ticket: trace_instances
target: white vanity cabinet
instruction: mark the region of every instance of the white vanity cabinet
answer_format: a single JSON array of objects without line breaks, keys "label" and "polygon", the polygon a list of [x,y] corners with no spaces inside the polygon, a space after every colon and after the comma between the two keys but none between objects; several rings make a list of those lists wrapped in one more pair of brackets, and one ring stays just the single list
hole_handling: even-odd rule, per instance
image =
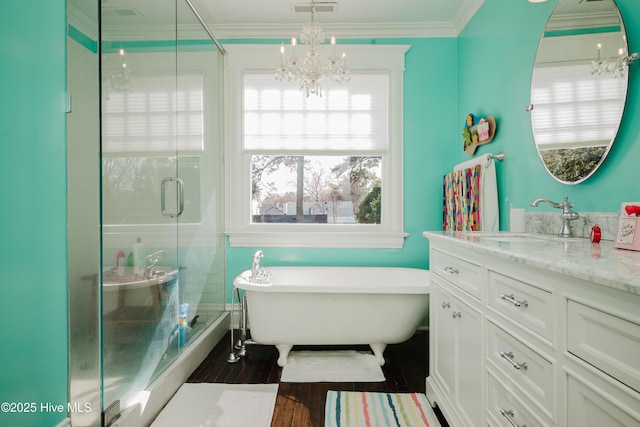
[{"label": "white vanity cabinet", "polygon": [[424,232],[430,243],[430,268],[432,275],[430,314],[430,374],[426,381],[427,398],[439,406],[450,426],[558,427],[571,426],[640,426],[640,253],[618,252],[610,243],[603,243],[598,258],[592,258],[590,242],[584,239],[561,242],[552,239],[548,242],[489,238],[466,234],[450,236],[437,232]]},{"label": "white vanity cabinet", "polygon": [[576,283],[575,286],[568,286],[565,292],[567,323],[567,355],[564,369],[567,380],[567,425],[600,426],[640,427],[640,296],[617,292],[604,292],[596,287]]},{"label": "white vanity cabinet", "polygon": [[483,371],[482,348],[483,325],[482,314],[482,302],[478,297],[481,293],[482,286],[478,283],[481,267],[446,252],[434,250],[430,253],[435,261],[432,265],[432,275],[430,293],[430,345],[431,375],[427,383],[427,394],[437,402],[452,424],[470,426],[479,425],[483,415],[482,384]]}]

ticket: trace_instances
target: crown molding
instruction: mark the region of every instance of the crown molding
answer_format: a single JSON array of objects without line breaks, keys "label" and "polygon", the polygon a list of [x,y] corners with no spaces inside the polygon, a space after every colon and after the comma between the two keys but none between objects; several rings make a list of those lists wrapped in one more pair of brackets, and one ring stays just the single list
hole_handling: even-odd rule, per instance
[{"label": "crown molding", "polygon": [[[452,24],[448,22],[431,22],[427,23],[396,23],[362,24],[358,23],[322,24],[325,34],[335,35],[338,39],[377,38],[444,37],[455,37],[457,34]],[[211,25],[211,29],[218,39],[282,39],[287,40],[300,32],[301,25],[258,25],[254,24],[240,25]]]},{"label": "crown molding", "polygon": [[484,0],[465,0],[465,1],[456,14],[453,19],[452,22],[453,27],[455,28],[456,36],[459,35],[468,23],[473,17],[480,8],[484,2]]},{"label": "crown molding", "polygon": [[[451,21],[406,23],[405,22],[371,23],[322,23],[326,34],[334,35],[339,39],[409,38],[424,38],[457,37],[483,4],[485,0],[466,0]],[[209,28],[218,40],[247,39],[272,39],[287,40],[300,32],[301,24],[257,24],[225,24],[209,25]],[[167,40],[175,38],[175,27],[170,25],[162,26],[157,25],[150,29],[127,26],[115,26],[103,27],[103,39],[112,41],[123,40],[139,41],[146,40]],[[180,25],[179,32],[182,39],[197,39],[208,38],[201,26],[197,24]]]},{"label": "crown molding", "polygon": [[597,28],[611,26],[620,26],[621,24],[619,16],[616,12],[597,12],[595,13],[579,13],[556,15],[551,16],[545,27],[545,31],[553,31],[570,30],[590,28]]},{"label": "crown molding", "polygon": [[98,36],[99,32],[97,22],[97,17],[96,15],[95,20],[88,17],[73,6],[69,4],[67,7],[67,20],[69,25],[71,25],[88,37],[94,40],[98,40]]},{"label": "crown molding", "polygon": [[[401,38],[457,37],[458,33],[450,22],[430,23],[418,23],[348,24],[323,25],[326,34],[334,34],[339,40],[348,39]],[[239,24],[225,25],[208,26],[218,40],[249,39],[253,40],[264,39],[288,40],[300,32],[301,25],[273,25]],[[108,28],[103,28],[103,40],[113,41],[124,40],[134,41],[153,40],[169,40],[175,38],[176,32],[173,26],[161,26],[155,25],[152,30],[124,26],[120,27],[112,26]],[[180,39],[196,39],[209,38],[199,24],[192,24],[179,27]]]}]

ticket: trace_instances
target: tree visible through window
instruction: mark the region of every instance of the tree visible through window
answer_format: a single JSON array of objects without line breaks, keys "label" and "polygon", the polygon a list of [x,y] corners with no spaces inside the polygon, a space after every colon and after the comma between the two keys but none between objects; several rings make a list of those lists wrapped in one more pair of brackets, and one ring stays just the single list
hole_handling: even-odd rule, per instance
[{"label": "tree visible through window", "polygon": [[[342,224],[368,223],[379,224],[381,216],[380,192],[382,183],[381,176],[381,166],[382,158],[378,156],[316,156],[254,155],[252,159],[252,223],[319,223]],[[377,198],[377,203],[370,203]]]}]

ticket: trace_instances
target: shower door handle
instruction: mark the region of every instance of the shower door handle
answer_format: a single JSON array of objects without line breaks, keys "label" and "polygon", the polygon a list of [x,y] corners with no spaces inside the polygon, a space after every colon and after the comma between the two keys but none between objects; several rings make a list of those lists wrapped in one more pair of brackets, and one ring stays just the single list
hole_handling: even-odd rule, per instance
[{"label": "shower door handle", "polygon": [[[175,218],[180,217],[184,210],[184,186],[183,182],[180,178],[174,177],[167,177],[162,181],[161,186],[161,211],[163,215],[171,218]],[[166,211],[166,189],[167,183],[176,183],[176,194],[178,205],[178,211],[174,213]]]}]

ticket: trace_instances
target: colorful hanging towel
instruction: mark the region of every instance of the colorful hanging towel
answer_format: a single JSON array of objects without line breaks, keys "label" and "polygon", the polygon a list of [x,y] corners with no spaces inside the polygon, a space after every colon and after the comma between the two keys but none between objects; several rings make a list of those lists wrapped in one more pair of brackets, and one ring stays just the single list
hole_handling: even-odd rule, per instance
[{"label": "colorful hanging towel", "polygon": [[443,230],[448,231],[476,231],[481,230],[481,207],[482,165],[476,165],[469,168],[455,171],[444,176],[443,191]]}]

